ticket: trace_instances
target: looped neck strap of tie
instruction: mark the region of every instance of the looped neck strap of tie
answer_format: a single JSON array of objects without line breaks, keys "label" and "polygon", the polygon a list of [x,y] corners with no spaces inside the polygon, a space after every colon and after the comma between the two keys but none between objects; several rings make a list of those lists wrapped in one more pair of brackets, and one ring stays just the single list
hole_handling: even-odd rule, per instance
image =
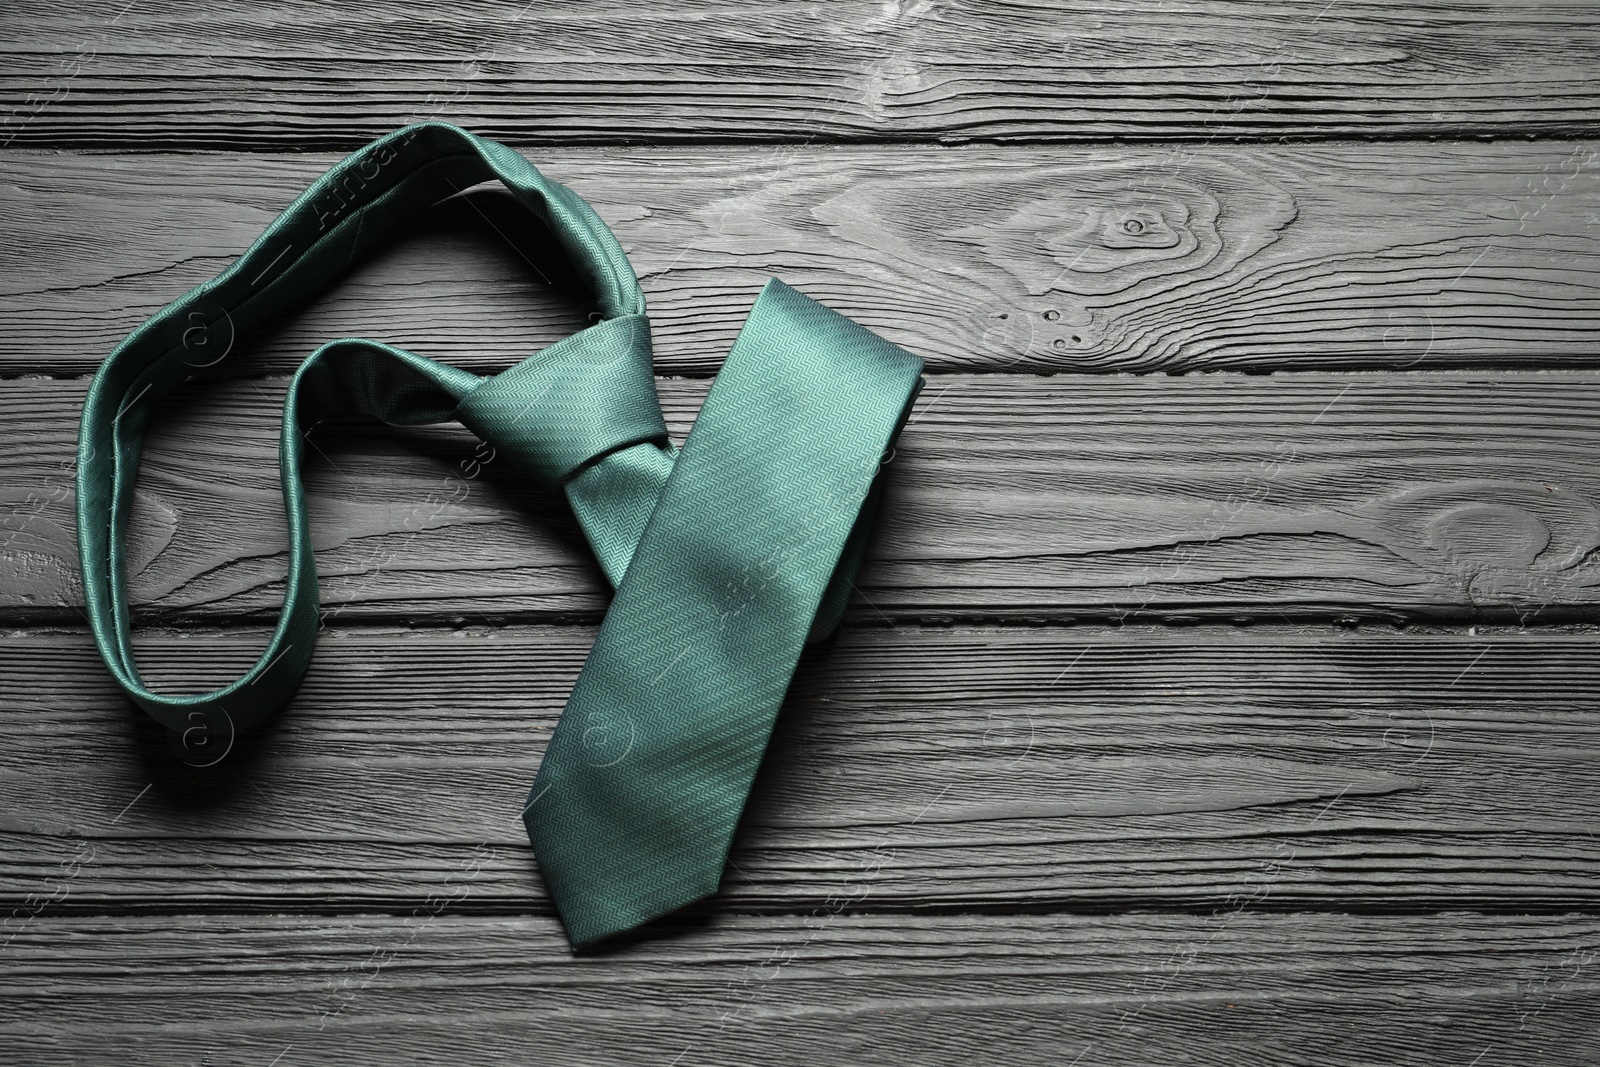
[{"label": "looped neck strap of tie", "polygon": [[[398,426],[459,421],[540,484],[562,488],[616,594],[539,769],[523,815],[542,873],[574,946],[627,929],[716,891],[735,827],[804,641],[829,633],[844,610],[876,505],[879,470],[920,384],[921,360],[774,280],[760,295],[680,452],[672,450],[656,397],[643,293],[619,243],[589,205],[507,147],[448,125],[424,122],[381,138],[337,164],[301,195],[229,269],[153,315],[112,352],[95,376],[84,403],[78,451],[77,516],[86,611],[100,653],[124,693],[153,717],[176,731],[204,722],[245,729],[288,701],[309,665],[319,622],[319,598],[301,471],[308,433],[324,418],[358,413]],[[379,342],[347,338],[323,345],[297,369],[285,397],[279,455],[290,548],[284,607],[265,650],[241,678],[205,694],[163,695],[145,686],[132,655],[124,538],[145,432],[170,390],[216,357],[214,337],[240,335],[309,299],[424,207],[494,178],[546,224],[593,294],[600,321],[488,379]]]}]

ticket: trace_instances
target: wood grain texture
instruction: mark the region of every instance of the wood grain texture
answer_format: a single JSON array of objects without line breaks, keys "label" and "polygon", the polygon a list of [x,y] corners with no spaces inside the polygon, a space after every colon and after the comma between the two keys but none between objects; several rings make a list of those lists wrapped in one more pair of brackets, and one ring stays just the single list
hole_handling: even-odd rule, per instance
[{"label": "wood grain texture", "polygon": [[[808,5],[695,5],[144,0],[74,7],[16,0],[0,13],[0,627],[0,761],[0,1061],[34,1064],[750,1064],[1566,1065],[1600,1062],[1600,632],[1600,274],[1600,28],[1590,2],[1098,0],[834,0]],[[928,358],[934,373],[895,459],[881,529],[846,630],[803,660],[715,897],[586,956],[569,955],[517,814],[605,607],[605,590],[565,506],[482,454],[464,432],[329,427],[309,482],[327,622],[310,675],[285,713],[203,769],[179,762],[172,738],[121,697],[82,628],[71,517],[72,440],[86,376],[132,326],[229,263],[338,152],[425,117],[508,139],[595,204],[619,235],[648,292],[668,420],[681,438],[763,280],[774,274]],[[372,335],[487,374],[580,327],[590,311],[544,234],[491,189],[437,205],[319,301],[248,339],[169,408],[140,484],[132,560],[141,665],[158,690],[198,691],[238,675],[265,644],[284,574],[274,435],[285,373],[323,340]]]},{"label": "wood grain texture", "polygon": [[89,919],[35,921],[16,934],[0,972],[0,1035],[13,1055],[40,1067],[97,1060],[113,1046],[120,1064],[311,1064],[386,1065],[503,1062],[554,1064],[854,1064],[1043,1063],[1244,1065],[1298,1063],[1341,1065],[1592,1064],[1600,1052],[1592,1019],[1600,1004],[1600,924],[1591,917],[1272,915],[1246,911],[1223,917],[867,917],[840,915],[725,920],[595,957],[571,957],[551,919],[464,920],[448,912],[411,919],[164,917],[112,922]]},{"label": "wood grain texture", "polygon": [[1588,3],[1439,1],[1394,6],[1370,0],[1301,0],[1243,5],[1207,0],[1135,5],[1071,1],[990,4],[952,0],[846,0],[774,9],[735,2],[567,5],[510,0],[418,8],[395,0],[350,7],[292,0],[262,6],[238,3],[96,4],[91,10],[19,0],[0,19],[0,105],[6,116],[0,135],[19,143],[59,146],[219,147],[349,146],[409,121],[436,116],[528,143],[890,140],[954,142],[1027,140],[1277,138],[1289,136],[1506,135],[1594,133],[1600,114],[1593,90],[1600,40]]},{"label": "wood grain texture", "polygon": [[[1596,364],[1600,349],[1600,145],[1331,145],[1291,148],[889,150],[884,148],[533,152],[534,159],[593,201],[624,243],[649,297],[660,371],[701,375],[715,371],[766,276],[775,274],[946,369],[1113,371]],[[0,372],[85,374],[152,311],[223,269],[335,156],[51,155],[0,152]],[[309,308],[240,345],[217,369],[229,373],[287,372],[321,342],[348,335],[374,336],[479,370],[500,369],[584,323],[586,310],[543,236],[502,192],[487,189],[433,209],[406,235]]]},{"label": "wood grain texture", "polygon": [[[1600,596],[1600,377],[1592,372],[1448,372],[1399,374],[1164,377],[939,376],[921,395],[889,469],[884,509],[852,617],[875,624],[890,619],[1419,619],[1540,623],[1594,620]],[[562,499],[540,493],[503,462],[480,465],[476,442],[460,427],[402,434],[358,423],[321,435],[307,485],[324,606],[338,619],[597,619],[606,604],[606,587]],[[287,554],[276,455],[282,379],[201,383],[168,405],[146,454],[131,533],[131,587],[142,618],[172,621],[276,618]],[[0,552],[0,610],[8,621],[80,622],[71,468],[82,380],[16,379],[0,383],[0,502],[6,509]],[[671,428],[682,435],[707,390],[703,379],[660,382]]]},{"label": "wood grain texture", "polygon": [[[781,717],[718,894],[702,913],[809,910],[833,899],[853,911],[1122,910],[1130,908],[1593,909],[1600,907],[1600,721],[1592,714],[1600,673],[1600,638],[1588,633],[1399,634],[1265,628],[1131,628],[856,629],[807,657]],[[538,761],[593,637],[585,627],[440,630],[333,629],[322,636],[311,673],[291,706],[262,734],[244,737],[216,767],[192,769],[174,759],[166,733],[122,700],[84,633],[9,633],[0,672],[0,898],[12,915],[161,911],[407,911],[474,874],[461,913],[549,913],[520,816]],[[265,644],[265,632],[146,633],[140,662],[164,691],[196,691],[235,676]],[[605,757],[627,760],[621,729]]]}]

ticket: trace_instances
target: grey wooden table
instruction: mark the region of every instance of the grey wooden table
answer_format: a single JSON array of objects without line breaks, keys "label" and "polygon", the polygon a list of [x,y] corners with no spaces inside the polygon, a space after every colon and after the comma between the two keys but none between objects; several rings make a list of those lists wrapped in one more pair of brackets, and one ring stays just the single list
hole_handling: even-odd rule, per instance
[{"label": "grey wooden table", "polygon": [[[562,1063],[1592,1064],[1600,1050],[1600,31],[1592,2],[955,2],[468,4],[9,0],[0,34],[0,1064]],[[87,374],[150,311],[222,269],[324,166],[376,134],[429,117],[507,140],[593,202],[627,247],[651,301],[663,401],[681,435],[762,281],[773,273],[929,359],[930,378],[894,463],[886,514],[845,633],[804,662],[715,900],[598,953],[568,953],[516,814],[605,605],[604,586],[562,504],[494,465],[478,469],[465,433],[345,426],[322,435],[310,486],[327,625],[306,685],[280,718],[210,767],[189,767],[111,685],[84,627],[75,559],[71,451]],[[131,566],[142,664],[160,685],[190,690],[231,677],[263,647],[286,573],[274,441],[286,372],[318,342],[349,333],[385,339],[480,372],[506,367],[586,321],[587,307],[536,228],[490,188],[438,206],[320,301],[253,338],[170,405],[141,476]]]}]

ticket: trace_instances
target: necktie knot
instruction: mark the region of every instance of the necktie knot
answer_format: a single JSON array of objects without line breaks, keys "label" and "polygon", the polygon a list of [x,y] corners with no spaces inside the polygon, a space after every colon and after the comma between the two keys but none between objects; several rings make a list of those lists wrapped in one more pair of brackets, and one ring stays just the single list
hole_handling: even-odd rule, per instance
[{"label": "necktie knot", "polygon": [[540,484],[552,489],[566,485],[580,470],[602,457],[640,443],[666,444],[667,434],[655,388],[648,323],[643,314],[612,318],[563,340],[482,383],[461,400],[453,416]]}]

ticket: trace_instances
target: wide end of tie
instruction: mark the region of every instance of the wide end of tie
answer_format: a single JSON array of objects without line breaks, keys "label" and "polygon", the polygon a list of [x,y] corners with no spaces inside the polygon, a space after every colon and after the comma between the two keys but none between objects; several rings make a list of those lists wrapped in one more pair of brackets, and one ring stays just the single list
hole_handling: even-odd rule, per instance
[{"label": "wide end of tie", "polygon": [[691,882],[669,887],[653,895],[647,904],[635,900],[614,902],[613,906],[592,914],[587,907],[560,913],[572,950],[577,951],[591,947],[612,937],[638,928],[716,894],[720,885],[720,875],[712,878],[697,877]]},{"label": "wide end of tie", "polygon": [[[615,797],[615,803],[608,802],[606,789],[595,790],[593,782],[542,773],[533,786],[522,816],[546,886],[574,951],[641,926],[718,892],[724,862],[708,861],[704,838],[685,849],[686,842],[646,830],[640,817],[618,820],[614,816],[631,805],[627,798]],[[606,819],[598,809],[617,809]],[[568,804],[562,805],[562,793],[569,794]],[[725,863],[726,839],[721,847]],[[606,829],[622,831],[608,836]]]},{"label": "wide end of tie", "polygon": [[847,591],[870,515],[869,496],[920,379],[922,360],[778,281],[772,281],[757,300],[673,465],[541,764],[523,816],[541,872],[575,949],[640,925],[717,892],[736,829],[804,642],[819,620],[831,624],[843,603],[826,590]]}]

